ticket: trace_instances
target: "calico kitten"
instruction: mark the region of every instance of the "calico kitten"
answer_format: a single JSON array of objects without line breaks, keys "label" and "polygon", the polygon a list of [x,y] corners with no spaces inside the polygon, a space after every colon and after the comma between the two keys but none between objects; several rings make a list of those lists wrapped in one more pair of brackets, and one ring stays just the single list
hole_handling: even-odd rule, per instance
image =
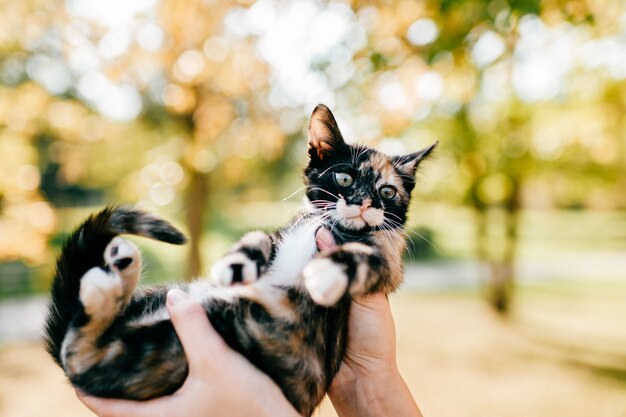
[{"label": "calico kitten", "polygon": [[[273,233],[249,232],[212,269],[212,283],[206,280],[135,290],[141,270],[141,257],[135,245],[117,235],[134,234],[175,244],[185,243],[185,236],[165,221],[130,207],[108,208],[90,217],[71,235],[58,259],[46,327],[47,349],[75,386],[92,395],[143,400],[172,393],[184,383],[188,370],[185,355],[165,309],[166,292],[171,288],[180,288],[203,306],[211,323],[231,348],[241,353],[276,382],[287,398],[302,415],[309,416],[322,399],[339,367],[345,350],[350,297],[371,292],[389,293],[398,287],[402,278],[402,254],[405,242],[403,228],[418,165],[436,145],[409,155],[391,158],[364,146],[351,146],[345,143],[332,114],[326,106],[319,105],[312,114],[309,129],[309,162],[305,172],[308,207],[287,226]],[[334,250],[318,253],[315,240],[316,231],[323,226],[329,228],[339,246]]]}]

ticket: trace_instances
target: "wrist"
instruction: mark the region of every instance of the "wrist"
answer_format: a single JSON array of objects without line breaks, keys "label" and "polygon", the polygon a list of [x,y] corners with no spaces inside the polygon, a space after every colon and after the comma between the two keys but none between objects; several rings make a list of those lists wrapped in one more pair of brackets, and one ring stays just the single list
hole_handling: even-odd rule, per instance
[{"label": "wrist", "polygon": [[340,417],[372,417],[396,415],[391,413],[393,404],[399,398],[406,396],[408,390],[396,366],[391,366],[383,371],[373,372],[361,369],[356,371],[351,369],[348,373],[344,370],[334,381],[329,392],[329,398]]},{"label": "wrist", "polygon": [[380,417],[393,415],[400,417],[391,411],[400,389],[406,385],[397,368],[394,367],[386,372],[373,375],[361,376],[357,385],[358,389],[358,393],[363,399],[362,404],[365,408],[360,415],[367,415],[371,417]]}]

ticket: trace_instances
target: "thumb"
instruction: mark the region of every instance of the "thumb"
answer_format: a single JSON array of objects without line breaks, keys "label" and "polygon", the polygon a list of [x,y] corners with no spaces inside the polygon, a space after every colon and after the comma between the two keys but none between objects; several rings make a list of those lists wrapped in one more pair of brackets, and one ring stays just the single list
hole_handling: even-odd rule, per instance
[{"label": "thumb", "polygon": [[180,340],[189,364],[190,372],[194,369],[200,369],[206,365],[206,358],[214,357],[217,352],[225,347],[223,340],[210,324],[207,315],[202,306],[189,297],[188,295],[179,289],[173,289],[168,292],[166,306],[175,330]]},{"label": "thumb", "polygon": [[336,243],[332,234],[330,230],[325,227],[320,227],[317,231],[315,236],[317,245],[319,250],[322,251],[329,250],[337,247]]}]

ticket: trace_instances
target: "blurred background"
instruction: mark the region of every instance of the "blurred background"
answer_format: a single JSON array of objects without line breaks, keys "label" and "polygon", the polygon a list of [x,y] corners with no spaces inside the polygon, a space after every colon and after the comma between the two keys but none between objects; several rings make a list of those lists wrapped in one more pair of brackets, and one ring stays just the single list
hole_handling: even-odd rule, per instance
[{"label": "blurred background", "polygon": [[[146,283],[180,280],[203,274],[237,237],[251,228],[273,228],[286,222],[301,204],[308,116],[318,102],[331,107],[347,140],[375,146],[391,154],[408,153],[440,140],[435,157],[422,165],[411,210],[405,286],[393,298],[399,342],[399,366],[426,416],[626,416],[626,6],[621,0],[431,0],[423,1],[219,0],[0,0],[0,407],[0,417],[92,415],[73,397],[73,391],[41,348],[40,333],[55,258],[66,236],[87,214],[110,203],[135,203],[171,219],[193,239],[184,249],[137,239],[147,263]],[[326,402],[319,415],[334,416]]]}]

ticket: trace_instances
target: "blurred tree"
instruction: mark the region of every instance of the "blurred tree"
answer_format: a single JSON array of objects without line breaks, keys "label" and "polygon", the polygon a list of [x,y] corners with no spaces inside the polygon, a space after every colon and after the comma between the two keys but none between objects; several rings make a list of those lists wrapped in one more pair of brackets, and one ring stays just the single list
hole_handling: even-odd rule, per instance
[{"label": "blurred tree", "polygon": [[[219,140],[227,140],[227,133],[236,119],[248,119],[251,125],[270,117],[255,105],[260,101],[266,80],[263,75],[265,71],[264,67],[253,55],[249,41],[230,42],[220,36],[225,15],[237,2],[218,2],[208,8],[204,2],[195,0],[172,0],[161,3],[160,21],[168,47],[162,58],[161,64],[165,70],[165,86],[162,93],[165,109],[175,117],[180,118],[183,135],[186,141],[182,164],[188,177],[185,203],[187,224],[191,240],[189,267],[189,277],[198,276],[202,273],[201,238],[210,191],[208,175],[216,163],[211,159],[217,157],[212,152]],[[256,96],[251,95],[251,87],[256,90]]]},{"label": "blurred tree", "polygon": [[[0,1],[0,155],[12,155],[0,163],[0,259],[18,258],[39,264],[50,255],[45,245],[64,212],[52,208],[91,205],[119,199],[184,211],[190,237],[189,276],[201,274],[201,233],[207,221],[227,219],[231,208],[223,195],[251,189],[250,199],[267,199],[280,182],[296,184],[294,169],[304,153],[302,131],[311,108],[320,100],[332,105],[347,136],[396,153],[411,151],[440,138],[442,145],[435,164],[428,166],[429,179],[418,192],[431,199],[470,206],[475,213],[476,253],[489,266],[491,303],[500,311],[508,311],[511,299],[520,213],[524,207],[626,208],[626,133],[624,116],[626,104],[623,4],[619,1],[507,1],[502,0],[378,1],[248,1],[176,0],[121,2],[41,0]],[[249,174],[264,171],[263,177]]]},{"label": "blurred tree", "polygon": [[[376,120],[354,130],[374,142],[389,142],[389,138],[398,139],[413,149],[434,137],[442,139],[441,159],[453,158],[457,170],[431,197],[466,203],[476,210],[476,256],[488,264],[491,278],[490,298],[497,311],[507,312],[511,301],[520,211],[523,206],[547,207],[542,197],[533,195],[538,180],[551,189],[548,206],[571,206],[573,201],[585,207],[593,203],[584,190],[573,191],[586,182],[596,191],[600,183],[604,205],[624,207],[619,189],[624,183],[624,125],[618,109],[623,108],[625,68],[607,57],[614,53],[626,57],[612,48],[624,26],[620,19],[624,10],[617,0],[599,8],[594,2],[482,1],[445,1],[351,2],[357,18],[367,32],[367,42],[353,55],[354,75],[337,93],[339,108],[347,108],[348,119],[368,115]],[[603,46],[602,59],[592,51]],[[565,205],[561,198],[573,199]],[[567,183],[567,192],[560,192]]]},{"label": "blurred tree", "polygon": [[[14,162],[19,167],[30,161],[34,178],[29,184],[36,194],[40,188],[49,202],[61,205],[81,205],[99,203],[102,199],[93,191],[113,189],[126,200],[145,196],[147,205],[166,205],[172,203],[178,191],[185,191],[184,206],[190,239],[189,277],[202,273],[200,249],[202,232],[209,198],[209,174],[223,157],[229,157],[230,172],[243,171],[239,164],[257,151],[264,160],[274,160],[279,156],[283,135],[265,102],[263,91],[267,84],[267,70],[254,54],[251,40],[221,37],[225,13],[240,3],[220,2],[209,7],[201,1],[189,0],[162,1],[156,9],[134,4],[124,11],[128,14],[115,16],[116,11],[97,4],[63,3],[24,2],[22,7],[6,7],[12,24],[5,26],[7,35],[16,37],[6,40],[2,60],[7,108],[23,88],[36,88],[42,98],[39,106],[34,105],[34,92],[26,93],[25,111],[20,118],[32,117],[41,123],[27,133],[35,156]],[[15,192],[15,186],[8,185],[2,191],[5,210]],[[17,22],[24,24],[31,36],[24,36],[13,26]],[[34,86],[28,79],[35,79],[43,88]],[[254,133],[258,142],[251,145]]]}]

